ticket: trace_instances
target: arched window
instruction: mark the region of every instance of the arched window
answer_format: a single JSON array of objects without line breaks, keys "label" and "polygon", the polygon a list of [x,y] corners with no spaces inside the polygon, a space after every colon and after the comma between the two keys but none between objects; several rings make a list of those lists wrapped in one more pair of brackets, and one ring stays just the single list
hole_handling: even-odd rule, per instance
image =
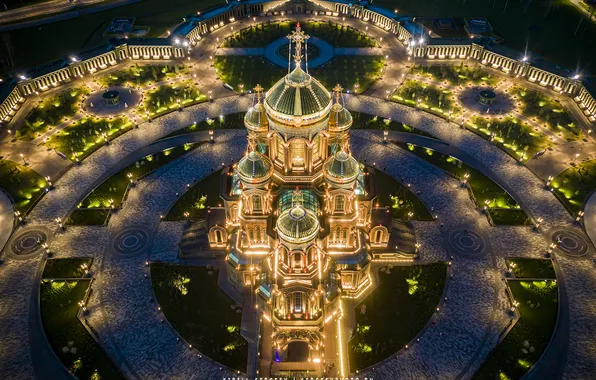
[{"label": "arched window", "polygon": [[256,239],[257,241],[261,241],[262,239],[261,233],[261,229],[260,226],[257,226],[256,229]]},{"label": "arched window", "polygon": [[222,234],[220,230],[215,230],[215,233],[216,243],[222,243],[223,241],[223,239]]},{"label": "arched window", "polygon": [[253,211],[257,212],[261,212],[262,210],[262,199],[260,195],[254,195],[252,196],[253,202]]},{"label": "arched window", "polygon": [[348,239],[348,230],[346,227],[343,231],[343,236],[342,238],[343,242],[347,243]]},{"label": "arched window", "polygon": [[344,195],[336,195],[335,198],[335,211],[343,211],[344,209],[344,204],[345,200]]},{"label": "arched window", "polygon": [[336,227],[334,240],[337,241],[341,240],[340,239],[341,233],[341,228],[339,225]]},{"label": "arched window", "polygon": [[248,230],[249,239],[250,241],[254,241],[254,231],[251,229]]},{"label": "arched window", "polygon": [[375,243],[380,243],[382,240],[382,232],[379,228],[375,233],[374,240]]}]

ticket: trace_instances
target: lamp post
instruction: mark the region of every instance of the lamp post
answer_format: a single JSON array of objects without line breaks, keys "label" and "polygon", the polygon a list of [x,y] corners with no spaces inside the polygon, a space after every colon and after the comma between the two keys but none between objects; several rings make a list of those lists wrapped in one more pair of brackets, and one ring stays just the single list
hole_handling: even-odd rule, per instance
[{"label": "lamp post", "polygon": [[24,165],[27,166],[28,164],[23,154],[22,153],[20,154],[19,155],[23,161]]}]

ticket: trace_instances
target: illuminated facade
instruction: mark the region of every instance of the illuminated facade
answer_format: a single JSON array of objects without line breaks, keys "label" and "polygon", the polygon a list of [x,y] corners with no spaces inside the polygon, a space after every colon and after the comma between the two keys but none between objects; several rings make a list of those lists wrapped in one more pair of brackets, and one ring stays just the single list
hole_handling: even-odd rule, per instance
[{"label": "illuminated facade", "polygon": [[[341,86],[335,86],[333,94],[301,67],[308,37],[297,25],[296,31],[288,37],[295,46],[293,58],[296,67],[264,94],[261,86],[255,88],[255,105],[247,113],[244,120],[248,133],[248,152],[234,167],[224,171],[222,194],[226,218],[225,227],[215,226],[208,232],[212,248],[226,246],[226,258],[229,280],[241,290],[249,289],[258,295],[256,307],[261,309],[269,336],[261,344],[261,358],[271,357],[270,374],[323,373],[326,363],[337,360],[338,352],[324,352],[326,322],[334,321],[341,312],[341,298],[357,298],[371,285],[370,266],[373,249],[387,249],[391,225],[372,223],[375,196],[369,191],[367,170],[351,156],[349,141],[352,116],[341,104]],[[338,363],[337,375],[343,370]]]}]

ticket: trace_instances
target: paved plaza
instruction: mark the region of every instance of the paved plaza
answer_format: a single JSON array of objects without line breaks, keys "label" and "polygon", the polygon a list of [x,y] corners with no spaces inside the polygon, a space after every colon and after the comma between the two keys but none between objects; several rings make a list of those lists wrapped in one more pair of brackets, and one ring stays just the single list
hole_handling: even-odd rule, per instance
[{"label": "paved plaza", "polygon": [[[205,34],[185,62],[191,71],[170,80],[171,85],[191,79],[210,100],[174,110],[152,119],[137,110],[143,104],[146,88],[112,87],[120,93],[120,104],[106,105],[102,97],[105,90],[95,85],[83,105],[86,114],[108,118],[118,115],[134,117],[136,126],[103,145],[77,164],[44,145],[44,141],[84,116],[81,112],[32,141],[16,140],[9,136],[0,142],[0,158],[26,165],[41,176],[51,178],[54,186],[30,210],[25,221],[13,229],[14,207],[8,194],[0,192],[0,373],[16,379],[42,378],[71,379],[46,338],[40,316],[39,288],[45,261],[50,251],[54,258],[93,258],[91,294],[84,319],[100,344],[125,377],[137,379],[212,379],[232,377],[238,373],[212,360],[185,342],[157,307],[148,262],[203,265],[209,261],[181,259],[178,244],[190,222],[161,220],[193,183],[236,162],[247,153],[246,129],[215,129],[165,137],[191,125],[249,110],[254,104],[253,94],[240,95],[224,87],[213,66],[213,56],[264,56],[279,67],[287,67],[287,59],[276,54],[287,40],[282,38],[264,48],[220,48],[220,43],[230,32],[229,24]],[[559,314],[552,340],[528,378],[585,379],[596,373],[596,257],[596,192],[592,192],[585,202],[580,224],[544,182],[569,168],[596,157],[592,135],[571,143],[547,131],[543,124],[529,119],[529,124],[549,137],[555,146],[542,155],[521,163],[489,140],[461,127],[466,114],[452,120],[386,99],[409,77],[410,62],[406,49],[396,35],[351,17],[342,23],[365,32],[380,43],[378,48],[335,48],[323,40],[311,39],[320,51],[311,68],[327,63],[337,56],[385,55],[388,63],[380,79],[358,96],[343,92],[341,100],[348,110],[410,125],[425,134],[365,129],[351,131],[350,152],[359,161],[389,175],[411,190],[431,212],[434,221],[411,221],[420,248],[419,263],[449,262],[449,273],[440,309],[408,347],[358,375],[379,379],[470,379],[518,317],[512,311],[505,277],[508,257],[552,258],[559,286]],[[90,193],[109,178],[143,158],[171,148],[198,142],[200,146],[144,177],[127,192],[122,208],[111,213],[108,224],[100,226],[62,226],[69,216]],[[493,225],[459,180],[396,144],[416,145],[458,159],[496,183],[517,202],[533,223],[526,226]],[[478,93],[490,87],[470,85],[456,94],[459,103],[471,113],[520,115],[504,86],[494,89],[498,101],[490,107],[477,103]],[[303,21],[311,16],[293,15],[290,20]],[[264,19],[281,20],[290,16],[275,15]],[[592,127],[585,118],[579,127]],[[345,327],[340,332],[347,336],[352,333]],[[15,118],[25,118],[24,109]],[[434,81],[419,79],[430,85]],[[338,18],[319,16],[324,20]]]}]

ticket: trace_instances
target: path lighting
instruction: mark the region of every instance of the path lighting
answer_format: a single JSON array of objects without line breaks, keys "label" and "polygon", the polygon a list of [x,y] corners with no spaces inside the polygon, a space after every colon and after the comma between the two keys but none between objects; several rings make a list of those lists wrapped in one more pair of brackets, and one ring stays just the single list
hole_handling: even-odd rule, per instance
[{"label": "path lighting", "polygon": [[388,131],[386,130],[384,130],[383,135],[384,135],[383,140],[386,144],[387,141]]},{"label": "path lighting", "polygon": [[573,160],[572,164],[576,164],[575,163],[580,154],[578,153],[576,153]]},{"label": "path lighting", "polygon": [[210,129],[212,130],[209,130],[209,132],[210,142],[213,143],[214,141],[214,130]]},{"label": "path lighting", "polygon": [[543,221],[543,218],[539,217],[538,219],[537,217],[535,224],[535,228],[538,229]]},{"label": "path lighting", "polygon": [[23,161],[25,166],[27,165],[27,162],[23,154],[22,153],[20,154],[19,155]]},{"label": "path lighting", "polygon": [[113,209],[115,208],[114,201],[115,200],[111,199],[109,200],[110,208]]},{"label": "path lighting", "polygon": [[208,90],[208,93],[210,101],[211,101],[213,100],[212,95],[212,90]]},{"label": "path lighting", "polygon": [[579,211],[578,214],[578,216],[576,218],[576,222],[580,222],[581,218],[583,217],[584,213],[583,211]]},{"label": "path lighting", "polygon": [[57,223],[60,229],[64,229],[64,225],[61,218],[56,218],[55,220]]},{"label": "path lighting", "polygon": [[463,185],[466,185],[468,180],[470,176],[469,173],[468,173],[464,174],[464,176],[462,182]]},{"label": "path lighting", "polygon": [[490,199],[489,201],[488,199],[484,201],[484,210],[487,210],[490,203]]},{"label": "path lighting", "polygon": [[103,131],[102,136],[104,139],[104,143],[107,143],[108,141],[107,136],[105,132],[104,133]]},{"label": "path lighting", "polygon": [[45,179],[48,184],[49,188],[50,187],[52,186],[52,182],[50,176],[46,176]]},{"label": "path lighting", "polygon": [[134,183],[133,175],[132,173],[128,173],[127,176],[129,179],[129,183],[132,184]]},{"label": "path lighting", "polygon": [[546,183],[546,187],[547,185],[548,187],[554,178],[553,176],[548,176],[548,179]]},{"label": "path lighting", "polygon": [[18,210],[14,212],[15,217],[17,218],[19,222],[22,222],[23,221],[23,217],[21,215],[20,210],[19,212]]}]

